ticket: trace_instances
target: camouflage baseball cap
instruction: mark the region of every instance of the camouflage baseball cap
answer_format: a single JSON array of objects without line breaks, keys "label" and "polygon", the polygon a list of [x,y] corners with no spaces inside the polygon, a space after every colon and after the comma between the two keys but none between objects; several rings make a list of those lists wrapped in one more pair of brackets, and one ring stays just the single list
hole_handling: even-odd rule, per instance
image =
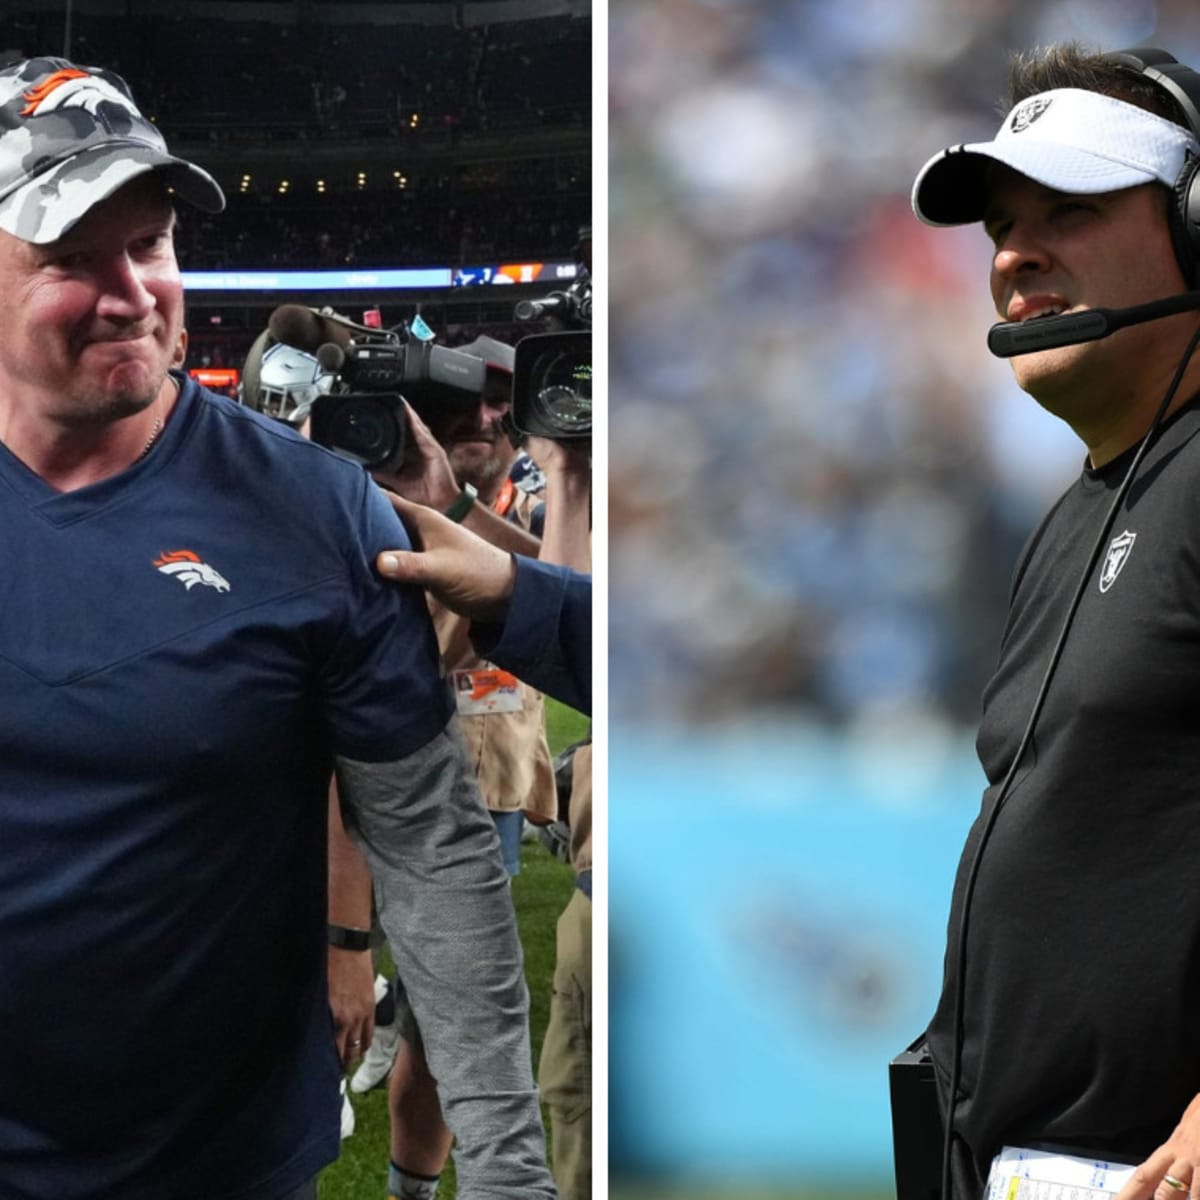
[{"label": "camouflage baseball cap", "polygon": [[127,85],[119,76],[101,68],[79,66],[60,58],[43,57],[27,60],[0,70],[0,228],[24,241],[41,244],[56,241],[96,205],[132,179],[149,171],[161,171],[174,193],[206,212],[220,212],[226,202],[218,183],[200,167],[168,154],[162,133],[137,110]]}]

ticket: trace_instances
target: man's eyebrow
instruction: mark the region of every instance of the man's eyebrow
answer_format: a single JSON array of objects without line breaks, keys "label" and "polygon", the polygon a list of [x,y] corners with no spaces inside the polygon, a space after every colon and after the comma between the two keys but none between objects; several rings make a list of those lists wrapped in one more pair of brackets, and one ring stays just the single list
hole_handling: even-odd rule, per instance
[{"label": "man's eyebrow", "polygon": [[36,261],[45,261],[72,252],[78,246],[78,239],[73,235],[73,231],[69,231],[52,242],[30,243],[30,252]]}]

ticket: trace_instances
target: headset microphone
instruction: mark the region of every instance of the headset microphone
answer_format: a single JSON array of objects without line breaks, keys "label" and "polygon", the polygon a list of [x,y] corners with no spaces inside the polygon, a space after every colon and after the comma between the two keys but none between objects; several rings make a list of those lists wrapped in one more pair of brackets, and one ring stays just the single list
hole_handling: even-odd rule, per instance
[{"label": "headset microphone", "polygon": [[1120,309],[1097,308],[1054,316],[1034,318],[1025,322],[1008,322],[996,324],[989,331],[986,344],[993,355],[1004,358],[1104,338],[1122,328],[1155,320],[1187,311],[1200,309],[1200,291],[1191,291],[1167,298]]}]

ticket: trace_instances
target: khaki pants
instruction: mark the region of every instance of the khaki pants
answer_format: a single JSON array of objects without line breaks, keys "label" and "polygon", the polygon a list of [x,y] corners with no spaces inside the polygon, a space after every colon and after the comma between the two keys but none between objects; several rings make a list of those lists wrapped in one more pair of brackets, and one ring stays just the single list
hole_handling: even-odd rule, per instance
[{"label": "khaki pants", "polygon": [[551,1117],[552,1169],[561,1200],[591,1200],[592,1107],[591,1102],[591,945],[592,915],[590,899],[577,887],[557,924],[556,961],[549,1019],[539,1065],[539,1087]]}]

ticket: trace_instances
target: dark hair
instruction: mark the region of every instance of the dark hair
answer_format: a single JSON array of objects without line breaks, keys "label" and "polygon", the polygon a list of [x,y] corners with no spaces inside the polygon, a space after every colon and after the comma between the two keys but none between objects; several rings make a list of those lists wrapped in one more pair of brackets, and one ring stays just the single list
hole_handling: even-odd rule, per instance
[{"label": "dark hair", "polygon": [[1092,91],[1125,101],[1187,128],[1188,124],[1176,100],[1162,87],[1132,70],[1109,61],[1101,51],[1087,48],[1076,42],[1066,42],[1013,55],[1011,62],[1008,101],[1003,111],[1007,111],[1029,96],[1059,88],[1074,88]]}]

